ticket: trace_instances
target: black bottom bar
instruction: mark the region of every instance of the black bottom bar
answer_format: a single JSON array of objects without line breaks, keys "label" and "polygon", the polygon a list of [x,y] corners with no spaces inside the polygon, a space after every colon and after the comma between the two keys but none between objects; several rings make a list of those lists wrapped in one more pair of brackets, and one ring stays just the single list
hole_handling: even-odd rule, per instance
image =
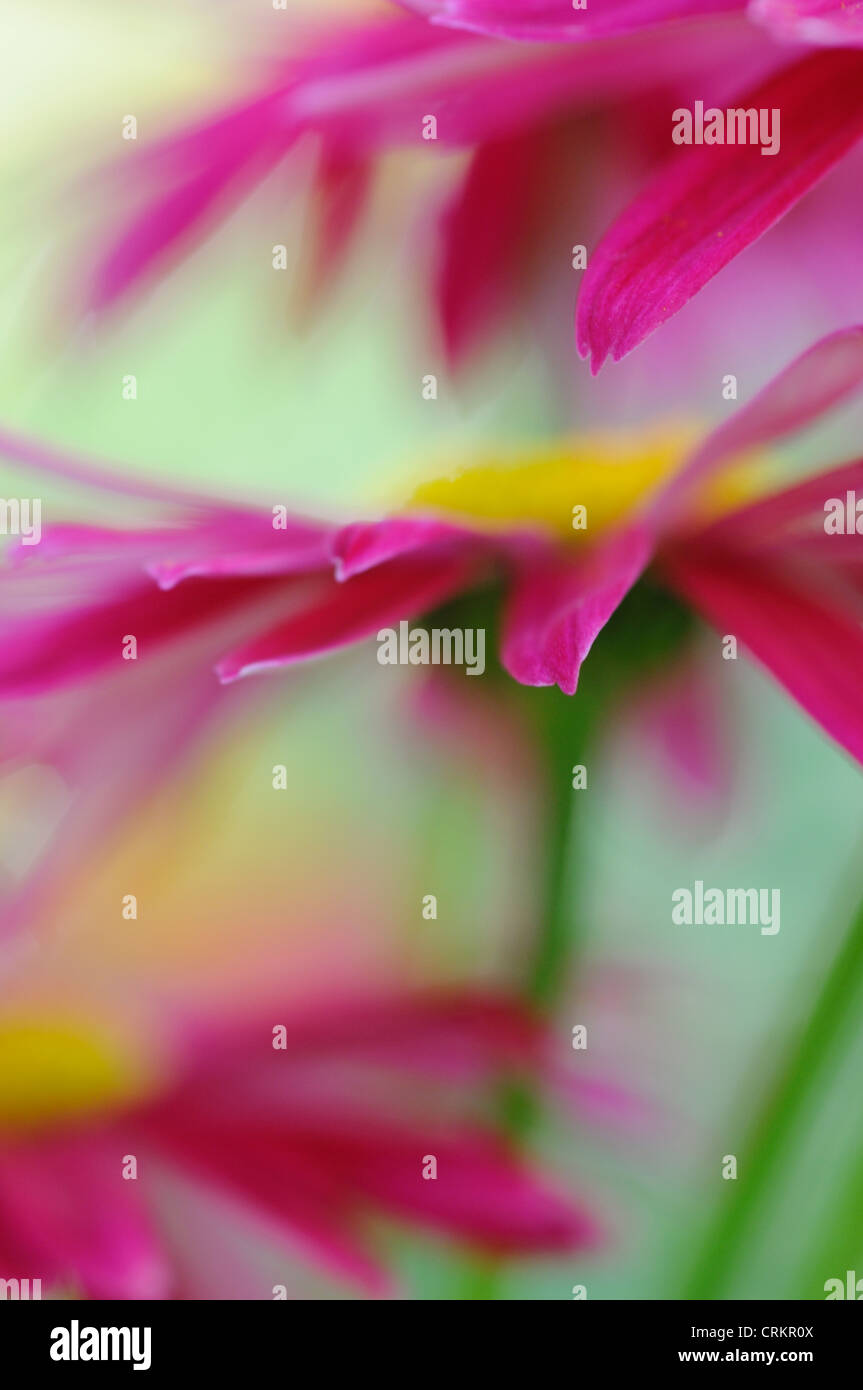
[{"label": "black bottom bar", "polygon": [[[440,1314],[419,1314],[402,1306],[390,1313],[385,1304],[327,1302],[297,1310],[288,1303],[78,1303],[47,1301],[0,1303],[0,1341],[6,1366],[15,1365],[19,1384],[22,1373],[47,1371],[52,1377],[128,1373],[158,1377],[188,1370],[204,1385],[209,1374],[220,1381],[270,1365],[288,1372],[296,1356],[295,1371],[311,1357],[331,1373],[333,1357],[341,1350],[355,1371],[370,1370],[369,1359],[401,1363],[403,1376],[414,1377],[404,1344],[389,1340],[404,1327],[420,1357],[424,1380],[439,1355],[442,1374],[450,1378],[456,1349]],[[562,1333],[571,1370],[608,1371],[682,1368],[758,1366],[766,1370],[795,1365],[822,1372],[857,1364],[863,1320],[860,1312],[839,1302],[729,1302],[725,1303],[595,1302],[571,1302],[566,1310],[538,1326],[533,1311],[524,1319],[515,1311],[499,1326],[491,1314],[470,1318],[466,1326],[456,1314],[460,1363],[469,1347],[488,1369],[501,1351],[509,1358],[520,1350],[536,1368],[536,1357],[559,1348],[558,1335]]]}]

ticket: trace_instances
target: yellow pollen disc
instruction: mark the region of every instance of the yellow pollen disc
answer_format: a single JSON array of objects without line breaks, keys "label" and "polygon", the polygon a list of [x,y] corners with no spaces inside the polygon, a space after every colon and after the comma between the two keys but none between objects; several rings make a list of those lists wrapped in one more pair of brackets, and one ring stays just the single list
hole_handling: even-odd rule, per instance
[{"label": "yellow pollen disc", "polygon": [[131,1097],[141,1088],[141,1070],[114,1040],[98,1033],[92,1026],[82,1020],[64,1022],[29,1017],[0,1019],[0,1131],[27,1129],[100,1111]]},{"label": "yellow pollen disc", "polygon": [[[502,449],[475,456],[467,467],[451,476],[422,483],[410,497],[409,509],[450,512],[493,529],[535,524],[573,541],[588,539],[623,521],[681,466],[703,434],[701,430],[679,425],[640,433],[607,433],[564,439],[538,448]],[[748,475],[724,470],[692,504],[700,520],[739,504],[752,494]],[[585,508],[586,526],[573,526],[575,508]]]}]

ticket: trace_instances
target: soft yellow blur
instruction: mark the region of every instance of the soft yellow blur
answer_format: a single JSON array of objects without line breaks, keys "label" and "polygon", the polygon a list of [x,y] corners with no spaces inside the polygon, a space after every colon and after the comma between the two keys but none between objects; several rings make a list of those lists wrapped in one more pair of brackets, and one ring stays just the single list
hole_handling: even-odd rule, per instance
[{"label": "soft yellow blur", "polygon": [[17,1131],[89,1115],[138,1096],[145,1089],[147,1077],[141,1063],[118,1039],[87,1019],[22,1014],[0,1017],[0,1129]]},{"label": "soft yellow blur", "polygon": [[[571,540],[591,537],[624,520],[657,486],[674,476],[702,433],[690,426],[673,425],[640,432],[607,432],[560,440],[531,449],[488,451],[456,475],[424,482],[413,492],[408,506],[454,513],[494,526],[536,524]],[[701,519],[727,511],[752,497],[755,484],[751,467],[724,470],[694,499],[692,510]],[[574,530],[573,508],[585,507],[587,526]]]}]

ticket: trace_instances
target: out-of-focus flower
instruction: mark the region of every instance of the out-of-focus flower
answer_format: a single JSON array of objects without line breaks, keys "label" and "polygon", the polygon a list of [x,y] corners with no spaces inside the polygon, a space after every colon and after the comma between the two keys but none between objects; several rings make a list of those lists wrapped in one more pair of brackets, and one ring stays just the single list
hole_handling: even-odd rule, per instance
[{"label": "out-of-focus flower", "polygon": [[[0,759],[6,771],[36,766],[54,771],[58,785],[38,787],[35,819],[54,829],[26,851],[27,868],[19,883],[4,886],[4,934],[37,913],[56,884],[78,868],[83,848],[109,835],[128,809],[138,806],[168,776],[180,772],[185,756],[233,712],[214,689],[211,670],[229,635],[252,632],[229,592],[223,591],[209,612],[206,598],[184,617],[177,609],[177,635],[184,634],[182,645],[171,643],[167,629],[160,632],[159,647],[169,638],[168,661],[151,649],[153,660],[112,662],[102,668],[99,682],[70,688],[58,665],[59,683],[39,677],[7,691],[0,745]],[[63,646],[66,652],[66,676],[75,676],[77,637],[67,647],[54,625],[101,607],[107,641],[138,631],[147,642],[148,626],[139,604],[147,605],[147,583],[127,585],[136,566],[126,567],[121,554],[137,531],[120,534],[74,525],[57,533],[67,560],[60,553],[42,576],[6,567],[0,611],[10,639],[53,664]],[[176,513],[184,494],[136,482],[129,485],[86,464],[70,464],[75,479],[89,488],[109,488],[115,503],[130,495],[136,518]],[[195,500],[201,546],[222,549],[229,536],[243,534],[243,513]],[[69,461],[47,451],[23,449],[24,464],[44,464],[56,478],[68,476]],[[300,545],[314,545],[323,528],[302,531],[292,532]],[[159,549],[163,540],[156,524],[137,534]],[[83,543],[97,567],[70,559]],[[266,544],[255,562],[266,573]],[[89,668],[85,649],[80,649],[81,675]],[[100,566],[117,562],[112,580]],[[266,613],[265,584],[258,591]],[[255,535],[261,540],[260,520],[255,520]],[[228,526],[217,543],[219,525]]]},{"label": "out-of-focus flower", "polygon": [[[299,52],[250,97],[145,152],[135,163],[134,190],[142,206],[100,259],[87,302],[96,311],[107,308],[179,256],[237,201],[246,196],[305,135],[318,139],[315,256],[306,281],[317,288],[332,278],[359,222],[378,157],[389,148],[473,148],[471,164],[440,223],[434,294],[447,356],[456,366],[535,279],[537,265],[555,265],[567,238],[590,243],[590,256],[579,299],[576,342],[596,372],[607,357],[621,358],[678,310],[722,268],[769,229],[842,160],[863,135],[859,10],[835,5],[736,4],[734,0],[634,0],[562,17],[559,5],[469,0],[440,4],[422,2],[419,13],[327,30],[322,39],[302,36]],[[768,159],[752,144],[703,145],[679,153],[653,178],[653,164],[670,142],[670,112],[696,99],[733,109],[780,111],[781,139]],[[598,163],[606,191],[620,193],[621,149],[630,153],[629,187],[651,179],[596,247],[590,217],[572,191],[585,168]],[[843,237],[850,207],[822,209],[825,238]],[[787,65],[787,46],[772,43],[773,31],[819,48]],[[612,145],[595,158],[597,121],[609,118]],[[663,143],[646,149],[643,132],[662,125]],[[554,43],[511,43],[494,36],[553,39]],[[422,145],[423,122],[435,120],[434,139]]]},{"label": "out-of-focus flower", "polygon": [[571,243],[598,235],[580,179],[591,165],[602,119],[610,120],[613,135],[599,162],[605,188],[617,190],[626,161],[648,174],[656,157],[644,135],[701,84],[720,92],[777,64],[777,54],[742,23],[726,16],[590,45],[516,45],[431,25],[416,16],[398,13],[360,25],[348,20],[316,37],[297,31],[297,55],[268,74],[251,96],[148,148],[119,171],[121,200],[138,208],[98,255],[86,307],[101,314],[166,270],[271,173],[303,139],[317,143],[311,263],[304,268],[304,298],[332,281],[358,229],[380,159],[390,150],[407,149],[426,159],[434,151],[470,150],[467,170],[454,173],[455,191],[444,207],[431,207],[437,242],[431,274],[443,345],[449,361],[456,366],[552,266],[571,276]]},{"label": "out-of-focus flower", "polygon": [[[525,686],[557,685],[571,695],[594,640],[632,587],[646,575],[682,596],[724,633],[733,633],[827,731],[857,759],[863,759],[863,727],[855,688],[863,651],[859,615],[861,596],[854,537],[827,536],[824,527],[824,500],[861,482],[863,466],[858,460],[753,502],[755,468],[742,493],[732,464],[803,427],[858,390],[863,380],[863,330],[853,327],[818,341],[692,452],[681,433],[635,441],[609,437],[516,454],[507,468],[497,454],[450,479],[422,485],[405,511],[387,518],[342,526],[289,519],[279,507],[268,513],[207,506],[195,519],[181,513],[172,526],[133,532],[92,527],[46,528],[42,547],[18,549],[18,603],[4,619],[0,697],[21,697],[116,674],[125,633],[136,637],[140,661],[175,654],[180,683],[195,637],[204,661],[214,657],[221,682],[315,658],[432,611],[455,596],[501,577],[507,589],[499,660]],[[6,456],[39,464],[39,451],[6,435],[0,445]],[[231,646],[223,641],[227,619],[249,634]],[[34,614],[28,606],[32,591],[43,596],[43,610]]]},{"label": "out-of-focus flower", "polygon": [[[498,997],[456,991],[319,1005],[281,1019],[278,1009],[253,1021],[187,1025],[167,1077],[143,1069],[107,1034],[78,1018],[48,1019],[6,1010],[0,1029],[0,1277],[42,1279],[45,1292],[78,1292],[94,1298],[195,1297],[196,1289],[179,1281],[154,1197],[155,1174],[179,1174],[268,1227],[276,1245],[292,1246],[331,1274],[376,1295],[392,1289],[366,1228],[373,1214],[424,1225],[480,1251],[519,1254],[582,1250],[598,1241],[598,1226],[587,1212],[551,1187],[470,1111],[470,1096],[506,1067],[534,1077],[543,1070],[544,1034],[518,1007]],[[240,1270],[225,1280],[231,1297],[273,1297],[269,1287],[239,1287]]]}]

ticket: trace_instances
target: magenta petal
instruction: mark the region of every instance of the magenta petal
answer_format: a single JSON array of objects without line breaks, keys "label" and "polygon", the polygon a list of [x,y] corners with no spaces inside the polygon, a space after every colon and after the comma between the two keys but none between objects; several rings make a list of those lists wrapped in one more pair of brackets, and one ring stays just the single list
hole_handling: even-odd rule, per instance
[{"label": "magenta petal", "polygon": [[332,561],[331,546],[334,529],[329,525],[289,518],[285,528],[274,529],[271,516],[247,514],[226,520],[219,528],[201,536],[197,544],[191,531],[185,539],[181,533],[166,541],[166,557],[147,562],[147,571],[162,589],[172,589],[182,580],[197,577],[244,577],[310,574],[328,569]]},{"label": "magenta petal", "polygon": [[319,598],[258,638],[222,659],[216,668],[220,681],[229,682],[251,673],[315,658],[335,649],[374,635],[379,629],[419,615],[451,596],[467,584],[473,565],[463,556],[420,555],[404,557],[376,567],[342,584],[326,584]]},{"label": "magenta petal", "polygon": [[446,211],[441,228],[442,254],[436,290],[444,346],[450,365],[457,368],[480,339],[510,310],[523,282],[525,256],[536,218],[547,133],[527,131],[504,140],[488,142],[478,147],[455,199]]},{"label": "magenta petal", "polygon": [[[44,922],[63,896],[63,885],[94,854],[94,847],[104,848],[129,816],[167,780],[182,771],[220,720],[235,720],[238,710],[213,678],[212,665],[227,643],[225,630],[219,627],[200,640],[188,639],[160,659],[120,664],[128,669],[110,671],[74,690],[63,689],[44,698],[2,702],[2,726],[7,746],[0,745],[0,754],[54,769],[67,793],[64,809],[42,851],[12,892],[6,890],[0,920],[0,937],[12,935],[40,919]],[[231,693],[244,699],[256,693],[248,687]]]},{"label": "magenta petal", "polygon": [[682,549],[663,564],[671,584],[723,634],[733,634],[827,732],[859,762],[863,763],[863,635],[858,614],[840,609],[833,595],[820,594],[807,580],[789,577],[775,566],[735,555]]},{"label": "magenta petal", "polygon": [[824,531],[825,502],[833,497],[844,501],[848,490],[863,496],[863,460],[855,460],[766,497],[721,519],[705,530],[702,535],[731,549],[744,547],[750,552],[759,549],[785,546],[800,555],[804,547],[809,555],[819,555],[822,563],[828,564],[836,560],[863,562],[863,538],[854,533],[830,535]]},{"label": "magenta petal", "polygon": [[[88,289],[91,308],[106,309],[203,238],[219,218],[256,187],[299,139],[322,139],[326,151],[322,191],[324,220],[320,246],[324,262],[332,268],[347,246],[367,193],[370,162],[378,152],[399,145],[414,150],[426,114],[437,117],[439,147],[472,145],[512,135],[573,110],[590,110],[597,102],[656,85],[664,76],[676,79],[683,61],[691,71],[735,62],[752,48],[753,32],[736,25],[692,36],[687,25],[641,34],[637,45],[613,35],[638,24],[633,0],[625,23],[597,24],[591,33],[608,32],[613,37],[592,46],[508,44],[432,24],[402,11],[358,25],[330,24],[289,63],[267,73],[254,96],[143,152],[131,166],[138,209],[101,255]],[[664,13],[687,14],[738,8],[738,0],[651,0],[647,22],[652,23]],[[311,271],[317,289],[320,263]]]},{"label": "magenta petal", "polygon": [[503,1066],[530,1066],[539,1069],[544,1033],[541,1024],[518,1003],[504,996],[476,991],[444,990],[416,995],[412,993],[342,1003],[336,1018],[319,1010],[306,1020],[300,1016],[288,1031],[289,1046],[297,1046],[310,1058],[348,1051],[355,1062],[373,1062],[399,1070],[407,1068],[418,1074],[495,1076]]},{"label": "magenta petal", "polygon": [[202,165],[181,168],[174,185],[144,206],[125,228],[98,265],[89,294],[89,307],[96,312],[105,310],[163,264],[170,257],[179,255],[193,240],[206,234],[208,219],[224,211],[259,182],[288,150],[296,133],[283,122],[279,104],[281,92],[268,93],[185,137],[178,137],[175,146],[178,156],[185,150],[188,158],[197,153]]},{"label": "magenta petal", "polygon": [[229,1196],[251,1214],[268,1219],[280,1239],[299,1244],[313,1258],[339,1276],[366,1288],[372,1295],[389,1292],[385,1273],[360,1244],[356,1220],[357,1194],[328,1161],[327,1142],[318,1143],[298,1126],[249,1120],[234,1124],[229,1116],[214,1118],[205,1112],[193,1111],[188,1114],[170,1104],[156,1107],[145,1117],[144,1126],[149,1141],[199,1185],[202,1180]]},{"label": "magenta petal", "polygon": [[176,506],[191,506],[198,510],[221,509],[224,504],[205,497],[140,478],[125,476],[122,470],[73,454],[5,429],[0,429],[0,457],[28,469],[66,480],[80,486]]},{"label": "magenta petal", "polygon": [[445,546],[452,542],[472,539],[472,533],[452,524],[425,517],[396,517],[377,522],[353,523],[342,528],[334,538],[332,549],[337,580],[344,581],[397,557],[429,548]]},{"label": "magenta petal", "polygon": [[751,19],[762,24],[780,39],[829,46],[863,46],[863,6],[859,0],[750,0],[747,13]]},{"label": "magenta petal", "polygon": [[640,743],[657,747],[661,769],[667,773],[673,790],[680,798],[685,812],[700,810],[715,813],[726,808],[730,789],[729,724],[728,712],[723,706],[715,679],[699,653],[674,664],[656,688],[639,692],[636,720]]},{"label": "magenta petal", "polygon": [[136,637],[140,654],[152,655],[158,648],[181,636],[190,638],[199,628],[233,614],[240,606],[256,597],[252,579],[201,580],[167,594],[148,581],[125,577],[123,583],[115,585],[110,599],[77,608],[57,609],[46,613],[22,614],[0,623],[0,695],[32,694],[55,689],[110,667],[119,674],[126,665],[121,654],[126,633]]},{"label": "magenta petal", "polygon": [[501,657],[503,666],[517,681],[530,686],[558,685],[566,695],[576,692],[580,667],[598,634],[643,571],[650,557],[651,544],[646,528],[633,528],[609,538],[590,557],[562,560],[551,553],[545,563],[535,562],[525,567],[515,581],[505,615]]},{"label": "magenta petal", "polygon": [[[349,1249],[358,1213],[373,1207],[444,1231],[452,1236],[490,1250],[522,1253],[594,1247],[600,1236],[595,1222],[583,1209],[556,1193],[487,1134],[443,1129],[437,1120],[413,1133],[372,1112],[342,1104],[317,1118],[301,1115],[282,1124],[246,1120],[238,1131],[197,1112],[186,1118],[170,1112],[153,1117],[160,1147],[266,1210],[293,1231],[318,1236],[318,1252],[331,1264]],[[354,1268],[343,1258],[339,1260],[344,1273],[367,1282],[368,1274],[354,1248]],[[438,1159],[438,1179],[426,1182],[421,1175],[424,1154]]]},{"label": "magenta petal", "polygon": [[[109,564],[116,569],[116,584],[131,583],[138,568],[149,574],[163,591],[174,588],[181,580],[196,577],[255,576],[305,574],[330,568],[333,526],[290,518],[285,526],[275,529],[269,513],[233,511],[226,507],[213,518],[183,526],[135,530],[60,523],[44,529],[38,548],[12,542],[7,551],[9,561],[18,567],[51,564],[50,573],[57,573],[56,562],[99,562],[104,589],[109,585]],[[91,570],[80,567],[80,576],[95,575],[95,563]]]},{"label": "magenta petal", "polygon": [[863,326],[855,325],[824,337],[797,357],[762,389],[755,397],[709,435],[683,467],[653,499],[649,511],[664,527],[668,527],[688,494],[723,464],[745,453],[772,443],[815,422],[819,417],[861,389],[863,385]]},{"label": "magenta petal", "polygon": [[0,1161],[0,1202],[16,1248],[29,1252],[27,1270],[33,1277],[82,1288],[86,1296],[97,1299],[163,1299],[171,1295],[171,1275],[137,1191],[138,1184],[122,1180],[123,1141],[98,1138],[60,1139],[44,1145],[36,1144],[6,1150]]},{"label": "magenta petal", "polygon": [[374,166],[372,160],[343,152],[337,142],[324,140],[322,144],[315,181],[315,225],[309,238],[310,248],[305,283],[301,288],[301,300],[305,307],[312,307],[333,285],[346,259],[361,222],[372,189]]},{"label": "magenta petal", "polygon": [[592,4],[580,11],[573,9],[568,0],[411,0],[410,8],[429,15],[434,22],[503,38],[554,42],[592,39],[628,33],[665,21],[742,8],[746,0],[605,0],[594,9]]},{"label": "magenta petal", "polygon": [[[514,1253],[547,1252],[591,1248],[600,1243],[600,1231],[592,1216],[580,1205],[555,1192],[523,1162],[513,1158],[499,1142],[484,1133],[437,1132],[434,1126],[412,1135],[386,1129],[377,1135],[369,1124],[342,1139],[342,1149],[337,1161],[348,1180],[368,1198],[384,1207],[490,1251]],[[424,1154],[437,1158],[437,1179],[425,1182],[420,1174]]]},{"label": "magenta petal", "polygon": [[[324,1008],[320,999],[311,998],[286,1024],[288,1052],[318,1075],[322,1064],[369,1075],[369,1068],[385,1068],[396,1075],[463,1081],[497,1078],[502,1068],[529,1068],[543,1079],[548,1069],[544,1059],[548,1038],[542,1024],[515,999],[491,992],[440,989],[420,992],[356,994],[351,990],[339,996],[337,1008],[331,993]],[[266,1074],[273,1087],[253,1091],[253,1107],[265,1094],[270,1103],[288,1106],[297,1115],[298,1095],[290,1090],[280,1053],[259,1054],[260,1012],[254,1011],[230,1029],[218,1018],[196,1020],[186,1031],[184,1045],[190,1059],[189,1070],[177,1092],[180,1108],[193,1103],[199,1087],[218,1074],[219,1084],[241,1094],[251,1074],[263,1083]],[[325,1093],[318,1088],[305,1096],[326,1106]]]},{"label": "magenta petal", "polygon": [[765,156],[757,145],[695,145],[676,158],[623,213],[594,251],[583,281],[577,312],[577,339],[579,354],[590,357],[594,374],[609,356],[618,361],[678,310],[734,257],[765,232],[841,159],[863,133],[863,55],[849,50],[832,50],[810,55],[731,104],[738,107],[781,111],[779,152]]}]

